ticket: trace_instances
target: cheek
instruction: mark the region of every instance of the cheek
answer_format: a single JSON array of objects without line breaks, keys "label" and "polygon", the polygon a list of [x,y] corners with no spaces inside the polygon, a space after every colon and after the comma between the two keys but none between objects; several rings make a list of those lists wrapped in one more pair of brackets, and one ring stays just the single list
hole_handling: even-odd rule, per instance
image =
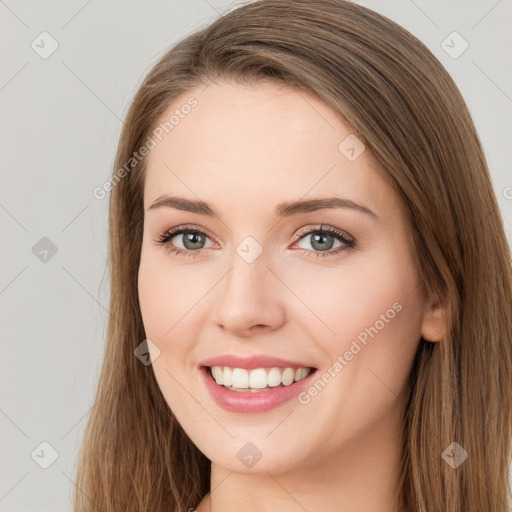
[{"label": "cheek", "polygon": [[[381,259],[381,264],[364,272],[351,272],[341,276],[336,280],[325,280],[325,294],[320,293],[316,287],[314,294],[308,293],[308,305],[314,310],[321,312],[322,323],[317,323],[310,333],[311,338],[315,340],[329,359],[318,378],[325,377],[326,385],[318,385],[319,393],[312,388],[309,395],[304,397],[304,403],[309,400],[312,407],[306,406],[305,412],[310,422],[323,422],[327,425],[338,425],[342,417],[344,428],[333,435],[334,443],[358,433],[363,429],[378,425],[389,412],[402,402],[399,395],[407,389],[407,379],[419,341],[422,314],[420,306],[421,302],[413,272],[406,271]],[[325,324],[334,331],[334,335],[326,330]]]},{"label": "cheek", "polygon": [[155,343],[160,350],[160,354],[153,367],[158,380],[166,383],[165,387],[175,389],[176,383],[166,372],[181,378],[191,371],[197,359],[195,352],[197,341],[205,324],[210,307],[206,293],[214,284],[200,284],[209,282],[217,276],[200,275],[195,265],[181,266],[171,266],[163,249],[161,254],[157,251],[142,251],[138,279],[139,303],[146,337]]},{"label": "cheek", "polygon": [[293,288],[294,292],[301,300],[299,307],[306,311],[313,339],[320,339],[330,340],[330,347],[337,349],[358,336],[364,339],[366,330],[375,325],[378,331],[390,332],[393,324],[397,325],[404,322],[404,317],[410,317],[413,322],[417,320],[410,315],[420,305],[417,297],[418,279],[414,264],[407,251],[387,247],[377,251],[355,254],[333,265],[326,266],[316,265],[312,268],[295,268],[295,277],[289,272],[285,279],[294,283]]},{"label": "cheek", "polygon": [[138,288],[140,308],[146,337],[150,339],[158,348],[158,357],[154,358],[151,366],[160,389],[166,402],[176,416],[181,417],[195,417],[198,413],[187,399],[187,394],[179,383],[185,381],[187,374],[183,366],[191,349],[191,340],[195,338],[190,319],[195,317],[187,315],[195,301],[187,296],[187,288],[183,286],[182,280],[162,264],[162,258],[158,259],[153,255],[142,252],[138,278]]},{"label": "cheek", "polygon": [[138,277],[138,290],[141,313],[147,337],[155,336],[160,338],[167,318],[169,318],[168,308],[175,302],[172,300],[171,291],[166,289],[167,287],[165,282],[166,276],[159,271],[157,266],[153,264],[150,257],[146,256],[143,251],[141,259]]},{"label": "cheek", "polygon": [[138,277],[138,287],[140,308],[147,336],[152,335],[156,338],[161,340],[174,337],[182,324],[186,324],[189,319],[186,315],[197,300],[196,296],[199,291],[193,284],[194,280],[191,272],[178,271],[167,264],[166,257],[156,251],[143,249],[141,259]]},{"label": "cheek", "polygon": [[[183,302],[179,301],[175,290],[180,289],[176,285],[171,286],[169,272],[163,272],[147,258],[142,257],[138,278],[138,289],[140,309],[146,337],[150,339],[159,349],[159,356],[153,363],[153,368],[158,381],[162,386],[162,379],[166,380],[164,368],[174,373],[173,369],[168,364],[177,359],[171,356],[181,350],[180,344],[175,342],[179,340],[180,323],[176,324],[177,320],[183,316],[181,312]],[[166,387],[171,383],[167,383]]]},{"label": "cheek", "polygon": [[[407,378],[420,339],[422,308],[417,272],[413,261],[406,250],[401,251],[388,247],[384,250],[356,258],[337,269],[329,268],[319,270],[308,279],[301,279],[295,291],[307,299],[307,307],[317,314],[302,325],[309,330],[309,337],[317,342],[322,352],[328,356],[326,373],[334,374],[333,386],[329,385],[322,399],[325,403],[338,404],[332,410],[345,411],[345,417],[353,415],[369,422],[376,421],[388,408],[407,384]],[[337,360],[338,366],[332,366]]]}]

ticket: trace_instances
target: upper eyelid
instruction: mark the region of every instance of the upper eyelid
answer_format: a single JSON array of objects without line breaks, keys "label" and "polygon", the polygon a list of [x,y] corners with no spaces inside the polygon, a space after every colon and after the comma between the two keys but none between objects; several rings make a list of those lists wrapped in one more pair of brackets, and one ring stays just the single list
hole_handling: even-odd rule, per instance
[{"label": "upper eyelid", "polygon": [[350,239],[355,239],[349,233],[342,229],[334,226],[322,224],[320,227],[307,227],[301,228],[298,232],[298,236],[300,237],[304,235],[308,235],[314,232],[326,232],[330,234],[335,235],[341,236],[346,235],[346,237]]},{"label": "upper eyelid", "polygon": [[197,226],[193,225],[189,225],[180,225],[167,230],[162,234],[162,238],[168,235],[172,238],[181,234],[184,232],[198,232],[205,235],[213,241],[215,241],[215,237],[211,235],[209,231],[204,228]]}]

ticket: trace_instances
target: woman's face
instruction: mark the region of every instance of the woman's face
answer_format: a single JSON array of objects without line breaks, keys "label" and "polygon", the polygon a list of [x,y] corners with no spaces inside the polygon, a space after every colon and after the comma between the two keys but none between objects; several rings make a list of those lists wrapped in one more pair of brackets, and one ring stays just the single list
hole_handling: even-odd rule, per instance
[{"label": "woman's face", "polygon": [[[166,401],[193,442],[214,463],[235,472],[282,472],[305,465],[321,464],[348,451],[365,438],[367,449],[399,431],[412,361],[422,333],[428,340],[427,305],[421,294],[417,270],[409,248],[405,222],[393,192],[383,180],[367,150],[330,108],[315,98],[267,82],[243,87],[222,82],[181,96],[162,118],[162,124],[175,116],[166,130],[160,130],[147,159],[144,195],[145,221],[139,277],[140,306],[156,378]],[[235,356],[245,359],[211,363],[228,383],[239,388],[266,386],[264,391],[234,391],[216,383],[203,365],[215,356]],[[317,370],[291,385],[289,380],[303,377],[301,367]],[[253,356],[287,360],[281,361],[244,360]],[[183,227],[185,232],[164,237],[169,230]]]}]

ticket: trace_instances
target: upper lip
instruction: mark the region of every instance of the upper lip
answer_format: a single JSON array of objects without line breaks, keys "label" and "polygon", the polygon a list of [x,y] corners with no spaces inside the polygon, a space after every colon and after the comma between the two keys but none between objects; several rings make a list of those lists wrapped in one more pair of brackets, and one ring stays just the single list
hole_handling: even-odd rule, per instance
[{"label": "upper lip", "polygon": [[248,357],[239,356],[226,354],[227,355],[220,355],[209,358],[199,363],[199,366],[227,366],[233,368],[243,368],[248,369],[277,367],[284,368],[292,368],[296,369],[301,368],[314,368],[313,366],[303,363],[265,355],[255,355]]}]

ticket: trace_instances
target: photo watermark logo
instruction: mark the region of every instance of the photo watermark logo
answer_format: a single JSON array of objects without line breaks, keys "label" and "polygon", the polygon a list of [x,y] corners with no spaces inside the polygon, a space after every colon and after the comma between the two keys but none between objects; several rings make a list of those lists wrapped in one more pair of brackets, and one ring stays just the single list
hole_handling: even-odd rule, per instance
[{"label": "photo watermark logo", "polygon": [[173,130],[198,104],[197,98],[191,97],[183,104],[174,110],[168,121],[160,124],[153,130],[152,134],[147,137],[145,142],[128,160],[122,167],[118,169],[100,186],[95,187],[92,192],[94,198],[98,200],[103,200],[107,195],[119,182],[123,178],[134,168],[148,155],[150,150],[156,147],[158,143],[163,140],[163,136]]},{"label": "photo watermark logo", "polygon": [[380,314],[379,319],[375,321],[373,325],[364,329],[357,336],[352,342],[349,349],[345,351],[342,355],[338,355],[334,363],[316,379],[314,383],[306,390],[299,393],[298,400],[301,404],[305,405],[309,403],[313,397],[317,396],[319,392],[323,390],[349,363],[368,343],[368,337],[374,338],[402,309],[402,304],[396,302],[384,313]]}]

